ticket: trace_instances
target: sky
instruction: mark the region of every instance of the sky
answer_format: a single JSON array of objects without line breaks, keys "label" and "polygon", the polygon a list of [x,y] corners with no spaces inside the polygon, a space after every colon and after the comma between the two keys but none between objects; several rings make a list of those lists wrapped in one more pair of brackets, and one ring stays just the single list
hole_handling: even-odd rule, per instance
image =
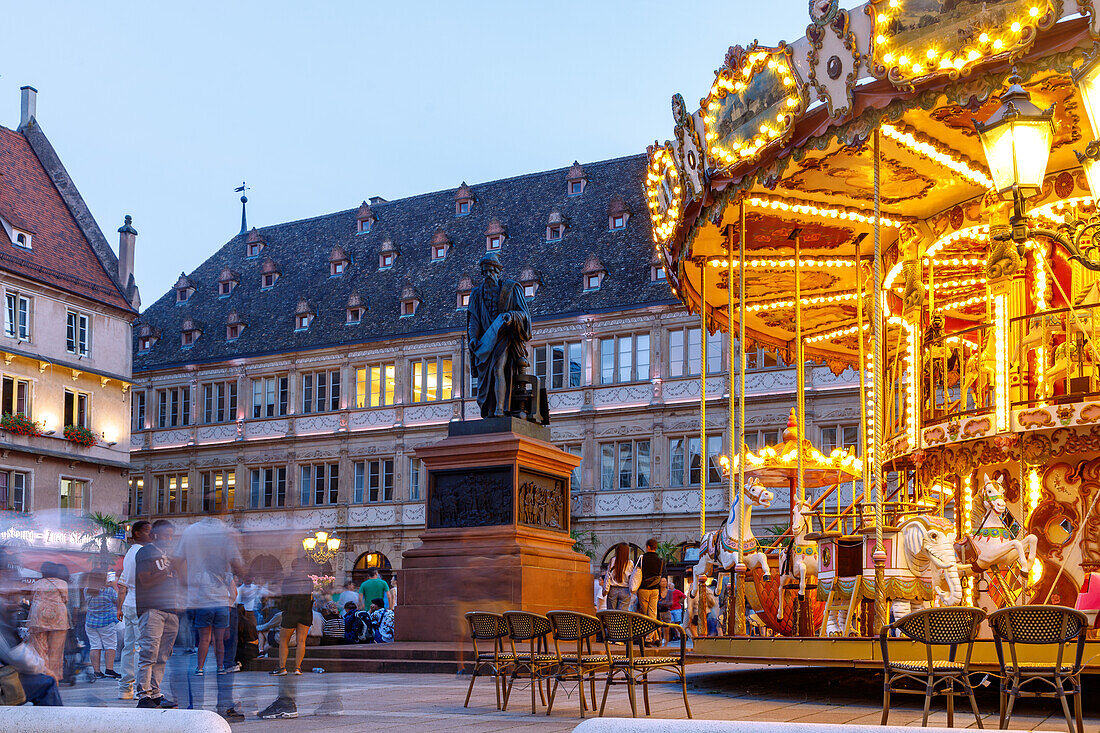
[{"label": "sky", "polygon": [[672,137],[671,95],[679,91],[693,110],[705,94],[730,45],[792,41],[805,34],[807,0],[733,0],[693,3],[601,0],[542,2],[215,2],[40,2],[5,5],[5,39],[0,56],[0,126],[18,127],[20,86],[38,88],[37,117],[113,247],[125,213],[133,215],[138,237],[136,280],[148,305],[240,231],[240,204],[233,188],[248,181],[248,227],[268,225],[352,208],[373,195],[392,199],[532,172],[644,152],[646,144]]}]

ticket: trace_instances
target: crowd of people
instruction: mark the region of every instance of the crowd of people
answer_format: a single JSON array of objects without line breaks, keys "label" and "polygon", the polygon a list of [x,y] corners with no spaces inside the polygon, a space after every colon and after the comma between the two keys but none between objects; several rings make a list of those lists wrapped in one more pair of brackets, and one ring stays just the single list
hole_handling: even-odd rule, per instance
[{"label": "crowd of people", "polygon": [[[594,576],[594,605],[596,609],[630,610],[658,620],[683,626],[690,640],[702,636],[717,635],[725,625],[725,610],[728,604],[729,583],[704,575],[699,577],[695,593],[690,595],[677,588],[675,579],[667,573],[666,563],[657,552],[660,542],[655,538],[650,538],[636,563],[632,560],[630,546],[626,543],[618,543],[613,549],[611,559],[606,568]],[[662,629],[647,640],[650,645],[666,644],[679,639],[675,630]],[[685,580],[685,587],[690,587],[690,571]]]}]

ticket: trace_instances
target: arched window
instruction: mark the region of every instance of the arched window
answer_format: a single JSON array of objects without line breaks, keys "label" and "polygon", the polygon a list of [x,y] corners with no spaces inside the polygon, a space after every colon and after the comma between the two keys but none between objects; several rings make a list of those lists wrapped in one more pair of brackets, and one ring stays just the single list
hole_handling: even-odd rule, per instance
[{"label": "arched window", "polygon": [[361,554],[356,560],[352,572],[352,578],[358,585],[367,579],[369,569],[378,569],[381,577],[392,585],[392,580],[394,573],[390,560],[385,554],[375,550],[370,550]]}]

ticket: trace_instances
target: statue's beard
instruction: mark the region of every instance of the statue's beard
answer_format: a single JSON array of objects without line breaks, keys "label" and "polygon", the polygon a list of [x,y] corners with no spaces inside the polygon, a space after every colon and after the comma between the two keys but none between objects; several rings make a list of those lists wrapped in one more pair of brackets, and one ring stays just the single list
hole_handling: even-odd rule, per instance
[{"label": "statue's beard", "polygon": [[494,274],[486,274],[485,279],[485,283],[490,286],[496,286],[499,280],[498,276]]}]

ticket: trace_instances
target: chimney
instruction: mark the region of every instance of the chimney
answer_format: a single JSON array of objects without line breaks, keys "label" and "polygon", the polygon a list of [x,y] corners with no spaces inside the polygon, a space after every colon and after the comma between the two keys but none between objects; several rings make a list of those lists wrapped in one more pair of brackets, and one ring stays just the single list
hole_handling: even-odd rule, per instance
[{"label": "chimney", "polygon": [[134,278],[134,269],[137,232],[132,226],[132,219],[131,215],[125,215],[124,225],[118,229],[119,235],[118,264],[118,281],[122,286],[127,298],[136,309],[140,304],[140,298]]},{"label": "chimney", "polygon": [[36,116],[36,102],[37,90],[33,87],[24,85],[21,89],[21,111],[19,128],[21,129],[27,126]]}]

